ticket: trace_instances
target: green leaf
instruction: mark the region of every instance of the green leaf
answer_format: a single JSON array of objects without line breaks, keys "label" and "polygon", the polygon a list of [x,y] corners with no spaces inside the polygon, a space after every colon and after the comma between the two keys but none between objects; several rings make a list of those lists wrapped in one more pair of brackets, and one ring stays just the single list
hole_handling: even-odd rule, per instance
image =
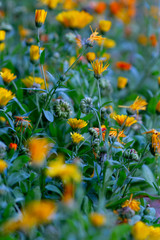
[{"label": "green leaf", "polygon": [[58,195],[62,196],[62,193],[57,186],[50,184],[49,184],[44,188],[46,189],[53,192],[58,194]]},{"label": "green leaf", "polygon": [[53,122],[54,120],[53,114],[49,111],[43,109],[43,112],[46,118],[49,122]]},{"label": "green leaf", "polygon": [[125,149],[131,146],[135,141],[136,140],[133,140],[124,145],[124,147]]},{"label": "green leaf", "polygon": [[130,233],[131,229],[133,227],[127,224],[122,224],[120,225],[119,225],[115,227],[114,228],[112,231],[111,236],[109,240],[121,240],[123,236],[124,237],[126,236]]},{"label": "green leaf", "polygon": [[119,174],[119,177],[117,183],[118,186],[122,186],[126,178],[126,174],[125,170],[121,170]]},{"label": "green leaf", "polygon": [[29,178],[30,174],[22,170],[20,172],[16,172],[12,173],[8,176],[8,184],[9,186],[13,186],[13,185],[26,179]]},{"label": "green leaf", "polygon": [[148,166],[144,164],[142,167],[142,172],[145,179],[147,183],[151,186],[155,188],[154,185],[155,183],[156,185],[154,176],[152,172]]},{"label": "green leaf", "polygon": [[0,116],[3,116],[8,122],[10,126],[14,129],[14,126],[13,122],[7,113],[6,113],[2,110],[0,110]]},{"label": "green leaf", "polygon": [[45,61],[45,50],[43,50],[40,56],[40,64],[42,64],[43,65]]},{"label": "green leaf", "polygon": [[112,101],[108,101],[104,103],[103,103],[100,108],[101,108],[111,103],[112,103]]},{"label": "green leaf", "polygon": [[160,95],[159,95],[155,97],[152,97],[148,104],[148,107],[147,108],[149,113],[154,114],[156,113],[156,106],[158,102],[160,99]]}]

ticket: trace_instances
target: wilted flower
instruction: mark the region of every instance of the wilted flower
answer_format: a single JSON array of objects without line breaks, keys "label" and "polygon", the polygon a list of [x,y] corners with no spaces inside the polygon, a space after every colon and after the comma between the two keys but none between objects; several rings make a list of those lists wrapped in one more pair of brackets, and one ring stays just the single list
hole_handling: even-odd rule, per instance
[{"label": "wilted flower", "polygon": [[129,207],[136,212],[140,210],[140,206],[139,208],[140,202],[134,199],[131,198],[133,198],[133,194],[131,194],[130,199],[125,201],[122,205],[122,208],[127,207]]},{"label": "wilted flower", "polygon": [[150,130],[146,132],[142,133],[144,134],[148,134],[151,135],[151,140],[152,144],[151,147],[151,151],[153,154],[154,156],[156,153],[160,154],[160,132],[156,131],[158,130],[153,129],[151,130]]},{"label": "wilted flower", "polygon": [[129,117],[126,115],[115,115],[112,117],[121,127],[124,123],[124,126],[129,127],[138,121],[133,117]]},{"label": "wilted flower", "polygon": [[4,88],[0,87],[0,107],[6,106],[8,102],[14,98],[15,96],[12,92]]},{"label": "wilted flower", "polygon": [[17,127],[20,129],[21,132],[23,128],[23,132],[26,128],[31,128],[32,127],[30,123],[30,119],[29,121],[28,117],[24,116],[15,116],[15,120],[16,126]]},{"label": "wilted flower", "polygon": [[81,100],[80,105],[81,112],[85,114],[88,114],[91,110],[93,103],[91,98],[89,97],[85,97],[85,98]]},{"label": "wilted flower", "polygon": [[39,47],[36,45],[31,45],[30,50],[30,59],[32,63],[36,63],[39,59],[40,58],[40,54]]},{"label": "wilted flower", "polygon": [[126,87],[128,80],[127,78],[123,77],[119,76],[121,77],[118,77],[117,87],[120,89],[122,89]]},{"label": "wilted flower", "polygon": [[54,110],[55,114],[58,118],[67,119],[68,119],[71,113],[71,108],[69,104],[70,103],[68,103],[65,101],[61,99],[57,99],[54,103]]},{"label": "wilted flower", "polygon": [[112,23],[111,21],[104,20],[100,20],[99,25],[99,29],[103,32],[108,32],[110,30]]},{"label": "wilted flower", "polygon": [[43,8],[42,10],[40,9],[38,10],[36,10],[35,13],[35,23],[37,28],[41,27],[44,23],[47,15],[47,13]]},{"label": "wilted flower", "polygon": [[11,74],[11,70],[7,68],[2,68],[1,73],[0,71],[0,76],[1,76],[4,82],[9,83],[14,80],[17,76],[12,73]]},{"label": "wilted flower", "polygon": [[97,29],[93,32],[93,30],[91,26],[90,27],[90,28],[92,32],[92,33],[88,39],[86,41],[86,45],[90,46],[91,48],[93,45],[94,41],[98,41],[96,42],[101,41],[105,39],[100,35],[98,37],[99,32],[98,34]]},{"label": "wilted flower", "polygon": [[84,11],[70,10],[72,11],[67,11],[59,13],[56,17],[56,20],[63,24],[66,27],[75,28],[79,28],[79,29],[83,28],[93,20],[93,17],[88,13]]},{"label": "wilted flower", "polygon": [[81,175],[77,166],[73,164],[66,164],[64,163],[64,159],[63,155],[59,154],[57,158],[54,160],[49,162],[49,163],[48,167],[46,171],[46,175],[52,177],[60,177],[65,184],[71,182],[71,181],[76,182],[80,182],[81,180]]},{"label": "wilted flower", "polygon": [[93,70],[89,69],[89,70],[94,71],[94,74],[97,79],[100,78],[102,73],[107,70],[107,69],[109,65],[107,62],[103,67],[103,61],[101,60],[97,60],[99,59],[95,60],[95,61],[91,63]]},{"label": "wilted flower", "polygon": [[6,169],[8,165],[7,164],[4,160],[0,159],[0,173],[3,173],[5,169]]},{"label": "wilted flower", "polygon": [[43,164],[50,150],[50,145],[47,138],[40,138],[34,137],[30,139],[28,145],[29,152],[31,159],[32,164],[35,165],[39,166]]},{"label": "wilted flower", "polygon": [[92,224],[96,227],[100,227],[105,225],[106,221],[106,216],[103,214],[99,214],[101,213],[93,212],[95,213],[91,213],[89,217]]},{"label": "wilted flower", "polygon": [[116,67],[121,70],[126,71],[130,70],[132,66],[131,64],[123,61],[120,61],[116,63]]},{"label": "wilted flower", "polygon": [[86,127],[88,123],[85,121],[81,119],[78,120],[77,118],[73,118],[75,119],[71,118],[67,120],[69,121],[67,122],[73,129],[78,128],[80,129]]},{"label": "wilted flower", "polygon": [[5,39],[6,32],[4,30],[0,30],[0,43],[2,43]]},{"label": "wilted flower", "polygon": [[78,144],[80,142],[86,140],[84,138],[81,134],[74,132],[75,133],[71,133],[70,132],[73,143]]}]

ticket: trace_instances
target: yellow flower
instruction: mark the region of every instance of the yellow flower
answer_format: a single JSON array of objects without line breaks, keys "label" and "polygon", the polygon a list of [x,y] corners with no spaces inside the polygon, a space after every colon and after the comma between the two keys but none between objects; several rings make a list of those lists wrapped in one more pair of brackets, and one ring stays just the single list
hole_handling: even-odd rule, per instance
[{"label": "yellow flower", "polygon": [[64,9],[69,10],[74,8],[78,5],[77,4],[75,1],[71,0],[64,0],[63,7]]},{"label": "yellow flower", "polygon": [[95,227],[99,227],[104,226],[106,222],[106,218],[104,214],[102,214],[94,212],[95,213],[91,213],[89,217],[91,222]]},{"label": "yellow flower", "polygon": [[1,70],[0,74],[4,82],[9,83],[14,80],[17,76],[12,73],[11,74],[11,70],[7,68],[2,68],[2,72]]},{"label": "yellow flower", "polygon": [[158,84],[160,87],[160,75],[158,78]]},{"label": "yellow flower", "polygon": [[74,56],[72,56],[69,61],[69,66],[70,66],[76,61],[76,57]]},{"label": "yellow flower", "polygon": [[101,60],[97,60],[99,59],[95,60],[95,61],[91,63],[93,70],[89,69],[89,70],[94,71],[94,74],[96,78],[100,78],[102,73],[106,70],[107,70],[107,69],[109,65],[107,62],[106,65],[103,66],[103,61]]},{"label": "yellow flower", "polygon": [[0,122],[5,123],[6,121],[7,120],[3,117],[0,117]]},{"label": "yellow flower", "polygon": [[140,34],[138,37],[138,41],[141,45],[146,46],[148,42],[148,41],[147,37],[143,34]]},{"label": "yellow flower", "polygon": [[5,48],[6,44],[5,46],[5,43],[0,43],[0,52],[3,52]]},{"label": "yellow flower", "polygon": [[123,130],[121,131],[117,129],[111,128],[110,127],[109,136],[112,137],[116,137],[118,142],[122,143],[122,140],[121,142],[120,138],[125,137],[127,136],[125,135]]},{"label": "yellow flower", "polygon": [[134,194],[131,194],[130,199],[125,201],[122,206],[122,208],[127,207],[128,207],[135,211],[136,212],[138,212],[140,209],[139,204],[140,206],[140,202],[134,199],[132,199],[133,195]]},{"label": "yellow flower", "polygon": [[4,30],[0,30],[0,42],[3,42],[5,39],[6,32]]},{"label": "yellow flower", "polygon": [[108,38],[104,38],[106,39],[99,40],[98,43],[99,46],[104,46],[106,48],[114,48],[116,46],[116,42],[113,40]]},{"label": "yellow flower", "polygon": [[71,133],[70,132],[73,143],[78,144],[80,142],[86,140],[84,138],[81,134],[74,132],[75,133]]},{"label": "yellow flower", "polygon": [[55,9],[60,1],[58,0],[53,0],[55,1],[51,0],[48,0],[47,5],[50,9]]},{"label": "yellow flower", "polygon": [[159,100],[156,106],[156,109],[157,113],[160,113],[160,100]]},{"label": "yellow flower", "polygon": [[150,130],[146,132],[142,133],[144,134],[148,134],[151,135],[152,148],[154,151],[154,155],[156,153],[160,154],[160,132],[156,131],[158,130],[153,129],[151,130]]},{"label": "yellow flower", "polygon": [[46,175],[52,177],[60,177],[64,183],[68,183],[72,181],[76,182],[80,182],[81,180],[81,175],[79,171],[77,166],[73,164],[65,164],[64,161],[64,156],[60,154],[59,154],[57,158],[54,160],[49,162],[48,169],[46,171]]},{"label": "yellow flower", "polygon": [[50,150],[50,145],[47,138],[40,138],[34,137],[30,139],[28,145],[29,152],[32,163],[33,164],[38,166],[42,165],[46,158],[48,153]]},{"label": "yellow flower", "polygon": [[93,52],[88,52],[86,55],[86,57],[89,63],[90,62],[91,62],[95,60],[96,56],[97,55]]},{"label": "yellow flower", "polygon": [[150,233],[150,228],[144,223],[140,221],[136,223],[132,228],[132,234],[135,240],[146,240],[146,239],[148,240],[148,237]]},{"label": "yellow flower", "polygon": [[88,39],[87,40],[87,44],[89,44],[89,46],[93,46],[91,45],[95,42],[93,41],[98,41],[96,42],[104,40],[104,39],[106,39],[101,36],[102,35],[98,36],[99,32],[98,34],[97,29],[93,32],[93,30],[91,26],[90,27],[90,28],[92,32],[92,33]]},{"label": "yellow flower", "polygon": [[122,89],[126,87],[128,80],[127,78],[123,77],[119,76],[121,77],[118,77],[117,87],[120,89]]},{"label": "yellow flower", "polygon": [[138,121],[133,117],[129,117],[126,115],[113,115],[113,119],[121,126],[123,125],[127,127],[129,127]]},{"label": "yellow flower", "polygon": [[147,239],[148,240],[159,240],[160,238],[160,227],[155,227],[151,226],[149,227],[150,233]]},{"label": "yellow flower", "polygon": [[75,118],[73,118],[75,119],[71,118],[67,120],[69,121],[67,123],[74,129],[75,128],[79,128],[80,129],[86,127],[88,123],[86,121],[79,119],[79,120]]},{"label": "yellow flower", "polygon": [[0,173],[3,173],[5,169],[6,169],[8,165],[7,164],[4,160],[0,159]]},{"label": "yellow flower", "polygon": [[140,109],[141,110],[146,110],[146,105],[148,104],[145,100],[138,96],[132,105],[128,106],[118,106],[121,107],[128,108],[133,111],[137,111],[137,115]]},{"label": "yellow flower", "polygon": [[0,87],[0,106],[3,107],[1,106],[6,106],[8,102],[14,98],[15,96],[12,92],[4,88]]},{"label": "yellow flower", "polygon": [[110,30],[112,23],[111,21],[104,20],[100,20],[99,25],[99,29],[103,32],[108,32]]},{"label": "yellow flower", "polygon": [[22,210],[22,214],[18,219],[14,219],[10,220],[4,224],[2,228],[3,230],[3,232],[8,233],[13,232],[19,230],[24,230],[26,231],[31,229],[31,228],[40,224],[46,223],[50,222],[52,217],[55,213],[56,212],[56,208],[55,203],[49,200],[41,200],[39,201],[35,200],[31,202]]},{"label": "yellow flower", "polygon": [[40,10],[36,10],[35,13],[35,22],[37,28],[38,26],[38,28],[42,26],[44,24],[47,14],[47,12],[43,9],[38,9]]},{"label": "yellow flower", "polygon": [[28,37],[26,36],[30,35],[31,31],[29,29],[25,29],[21,24],[18,28],[20,36],[22,40],[26,38],[24,37]]},{"label": "yellow flower", "polygon": [[39,77],[34,77],[33,79],[33,76],[29,76],[21,80],[27,88],[37,87],[35,86],[39,87],[37,88],[45,89],[45,86],[44,79],[43,79]]},{"label": "yellow flower", "polygon": [[109,60],[111,56],[109,53],[103,53],[101,58],[102,62],[103,60],[104,62]]},{"label": "yellow flower", "polygon": [[40,56],[40,51],[38,46],[36,45],[31,45],[30,50],[30,58],[31,62],[35,63],[36,62],[39,60]]},{"label": "yellow flower", "polygon": [[75,28],[81,28],[79,29],[83,28],[93,20],[93,17],[88,13],[84,11],[70,10],[72,11],[65,11],[60,13],[56,16],[56,20],[58,21],[66,27]]}]

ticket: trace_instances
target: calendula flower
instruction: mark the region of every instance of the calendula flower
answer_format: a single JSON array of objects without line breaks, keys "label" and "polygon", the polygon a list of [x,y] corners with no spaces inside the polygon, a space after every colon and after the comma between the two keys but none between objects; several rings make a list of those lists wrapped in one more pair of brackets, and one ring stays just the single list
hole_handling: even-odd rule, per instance
[{"label": "calendula flower", "polygon": [[116,42],[112,39],[107,38],[99,40],[97,42],[99,46],[102,46],[106,48],[114,48],[116,46]]},{"label": "calendula flower", "polygon": [[[103,142],[105,139],[106,131],[107,129],[105,125],[102,125],[101,127]],[[93,127],[94,131],[95,129],[98,134],[99,137],[100,130],[99,132],[99,128],[94,128]]]},{"label": "calendula flower", "polygon": [[135,112],[136,110],[137,114],[138,114],[140,110],[146,110],[146,107],[148,103],[143,99],[142,98],[138,96],[132,105],[128,106],[118,106],[121,107],[128,108],[132,111]]},{"label": "calendula flower", "polygon": [[18,27],[20,38],[21,36],[21,40],[25,39],[25,38],[31,34],[31,31],[30,30],[25,28],[21,25]]},{"label": "calendula flower", "polygon": [[149,226],[150,233],[148,239],[149,240],[156,240],[160,239],[160,227],[157,227]]},{"label": "calendula flower", "polygon": [[45,84],[44,79],[43,79],[39,77],[37,77],[29,76],[21,80],[27,88],[34,88],[34,87],[36,88],[45,89]]},{"label": "calendula flower", "polygon": [[74,56],[72,56],[69,61],[69,66],[70,66],[76,61],[76,57]]},{"label": "calendula flower", "polygon": [[27,231],[34,227],[40,225],[38,224],[42,224],[50,222],[52,218],[56,211],[56,207],[55,203],[49,200],[41,200],[39,201],[35,200],[31,202],[22,210],[22,215],[17,219],[12,219],[5,223],[2,227],[4,233],[10,233],[19,230],[23,230]]},{"label": "calendula flower", "polygon": [[151,143],[152,141],[151,151],[153,154],[154,156],[156,153],[160,154],[160,132],[156,131],[158,130],[152,129],[148,131],[143,133],[144,134],[149,134],[150,137],[151,135]]},{"label": "calendula flower", "polygon": [[121,131],[118,129],[110,128],[109,135],[110,137],[114,137],[115,138],[116,137],[118,142],[122,143],[123,142],[119,139],[127,136],[125,135],[123,130]]},{"label": "calendula flower", "polygon": [[129,117],[126,115],[116,115],[114,114],[112,118],[121,126],[124,124],[124,126],[129,127],[138,121],[133,117]]},{"label": "calendula flower", "polygon": [[116,67],[121,70],[126,71],[130,70],[132,65],[129,63],[122,61],[120,61],[116,63]]},{"label": "calendula flower", "polygon": [[93,33],[93,30],[91,26],[90,27],[90,28],[92,32],[92,33],[88,39],[87,38],[86,43],[87,45],[92,47],[94,42],[94,41],[98,41],[96,42],[101,41],[105,39],[100,35],[98,36],[99,33],[98,33],[96,29]]},{"label": "calendula flower", "polygon": [[122,208],[127,207],[129,207],[136,212],[138,212],[140,209],[139,205],[140,207],[140,202],[134,199],[131,198],[133,198],[133,194],[131,194],[130,199],[125,201],[122,205]]},{"label": "calendula flower", "polygon": [[0,76],[1,76],[4,82],[9,83],[18,77],[12,73],[11,74],[11,70],[7,68],[2,68],[1,73],[0,71]]},{"label": "calendula flower", "polygon": [[3,42],[5,39],[6,32],[4,30],[0,30],[0,42]]},{"label": "calendula flower", "polygon": [[88,123],[86,121],[79,119],[79,120],[76,118],[72,119],[74,118],[69,118],[71,119],[68,119],[67,123],[74,129],[79,128],[80,129],[86,127]]},{"label": "calendula flower", "polygon": [[47,3],[48,8],[51,9],[55,9],[60,1],[61,0],[53,0],[55,1],[51,0],[48,0]]},{"label": "calendula flower", "polygon": [[101,213],[93,212],[95,213],[91,213],[89,217],[91,222],[95,227],[99,227],[104,226],[106,222],[106,218],[104,214],[99,214]]},{"label": "calendula flower", "polygon": [[156,47],[158,43],[157,38],[155,34],[152,34],[149,38],[150,41],[152,46],[155,47]]},{"label": "calendula flower", "polygon": [[74,195],[75,188],[73,184],[74,183],[68,183],[65,185],[64,192],[62,200],[63,203],[68,205],[73,203]]},{"label": "calendula flower", "polygon": [[108,32],[110,30],[112,23],[111,21],[104,20],[100,20],[99,25],[99,29],[103,32]]},{"label": "calendula flower", "polygon": [[97,60],[99,59],[95,60],[95,61],[91,63],[93,70],[89,69],[89,70],[94,71],[94,74],[96,78],[100,78],[102,73],[107,70],[107,69],[109,65],[107,62],[103,67],[103,61],[101,60]]},{"label": "calendula flower", "polygon": [[77,5],[76,1],[72,0],[63,0],[63,9],[68,10],[74,9]]},{"label": "calendula flower", "polygon": [[0,43],[0,52],[3,52],[5,48],[6,44],[5,46],[5,43],[1,42],[3,43]]},{"label": "calendula flower", "polygon": [[84,138],[81,134],[74,132],[75,133],[71,133],[70,132],[73,143],[78,144],[80,142],[86,140]]},{"label": "calendula flower", "polygon": [[88,13],[84,11],[70,10],[72,11],[67,11],[59,13],[56,17],[57,22],[58,21],[66,27],[75,28],[79,28],[79,29],[83,28],[90,23],[93,19],[93,17]]},{"label": "calendula flower", "polygon": [[34,137],[30,139],[28,145],[29,152],[32,164],[39,166],[43,164],[50,150],[50,145],[47,138],[40,138]]},{"label": "calendula flower", "polygon": [[107,4],[103,1],[99,1],[101,2],[95,2],[94,11],[99,14],[101,14],[106,10],[107,6]]},{"label": "calendula flower", "polygon": [[43,9],[38,9],[40,10],[36,10],[35,13],[35,24],[37,28],[41,27],[44,23],[47,15],[47,12]]},{"label": "calendula flower", "polygon": [[36,45],[31,45],[30,50],[30,59],[32,63],[36,63],[39,59],[40,58],[40,54],[39,47]]},{"label": "calendula flower", "polygon": [[60,177],[65,184],[67,184],[71,182],[71,181],[76,182],[80,182],[81,180],[81,175],[77,166],[73,164],[65,164],[64,161],[64,156],[60,154],[59,154],[55,160],[49,162],[49,163],[48,167],[46,171],[46,175],[52,177]]},{"label": "calendula flower", "polygon": [[7,120],[3,117],[0,117],[0,121],[1,123],[5,123],[6,121]]},{"label": "calendula flower", "polygon": [[160,113],[160,100],[159,100],[156,106],[156,111],[159,115]]},{"label": "calendula flower", "polygon": [[10,149],[14,149],[15,152],[17,149],[17,144],[15,143],[10,143],[9,146]]},{"label": "calendula flower", "polygon": [[88,52],[86,55],[86,57],[88,61],[89,62],[93,62],[96,58],[96,54],[93,52]]},{"label": "calendula flower", "polygon": [[148,239],[150,233],[150,229],[149,226],[148,226],[144,223],[140,221],[138,221],[132,228],[132,234],[135,240],[144,240]]},{"label": "calendula flower", "polygon": [[8,102],[14,98],[15,96],[12,92],[4,88],[0,87],[0,107],[6,106]]},{"label": "calendula flower", "polygon": [[32,127],[30,123],[30,119],[29,121],[28,117],[24,116],[15,116],[15,122],[16,128],[17,126],[20,131],[23,129],[23,131],[27,128],[31,129],[30,128]]},{"label": "calendula flower", "polygon": [[122,76],[118,77],[117,87],[120,89],[121,89],[125,88],[128,82],[128,79],[124,77],[120,77]]},{"label": "calendula flower", "polygon": [[4,160],[0,159],[0,173],[3,173],[5,169],[6,169],[8,165],[7,164]]}]

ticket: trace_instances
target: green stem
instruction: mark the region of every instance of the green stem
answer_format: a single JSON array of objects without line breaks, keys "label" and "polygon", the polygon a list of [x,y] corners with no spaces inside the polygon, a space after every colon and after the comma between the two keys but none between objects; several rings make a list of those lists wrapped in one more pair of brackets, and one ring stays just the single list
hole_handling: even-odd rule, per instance
[{"label": "green stem", "polygon": [[101,123],[98,115],[94,108],[91,108],[94,112],[98,121],[99,129],[99,131],[100,135],[99,133],[100,142],[101,144],[102,140],[102,134]]}]

